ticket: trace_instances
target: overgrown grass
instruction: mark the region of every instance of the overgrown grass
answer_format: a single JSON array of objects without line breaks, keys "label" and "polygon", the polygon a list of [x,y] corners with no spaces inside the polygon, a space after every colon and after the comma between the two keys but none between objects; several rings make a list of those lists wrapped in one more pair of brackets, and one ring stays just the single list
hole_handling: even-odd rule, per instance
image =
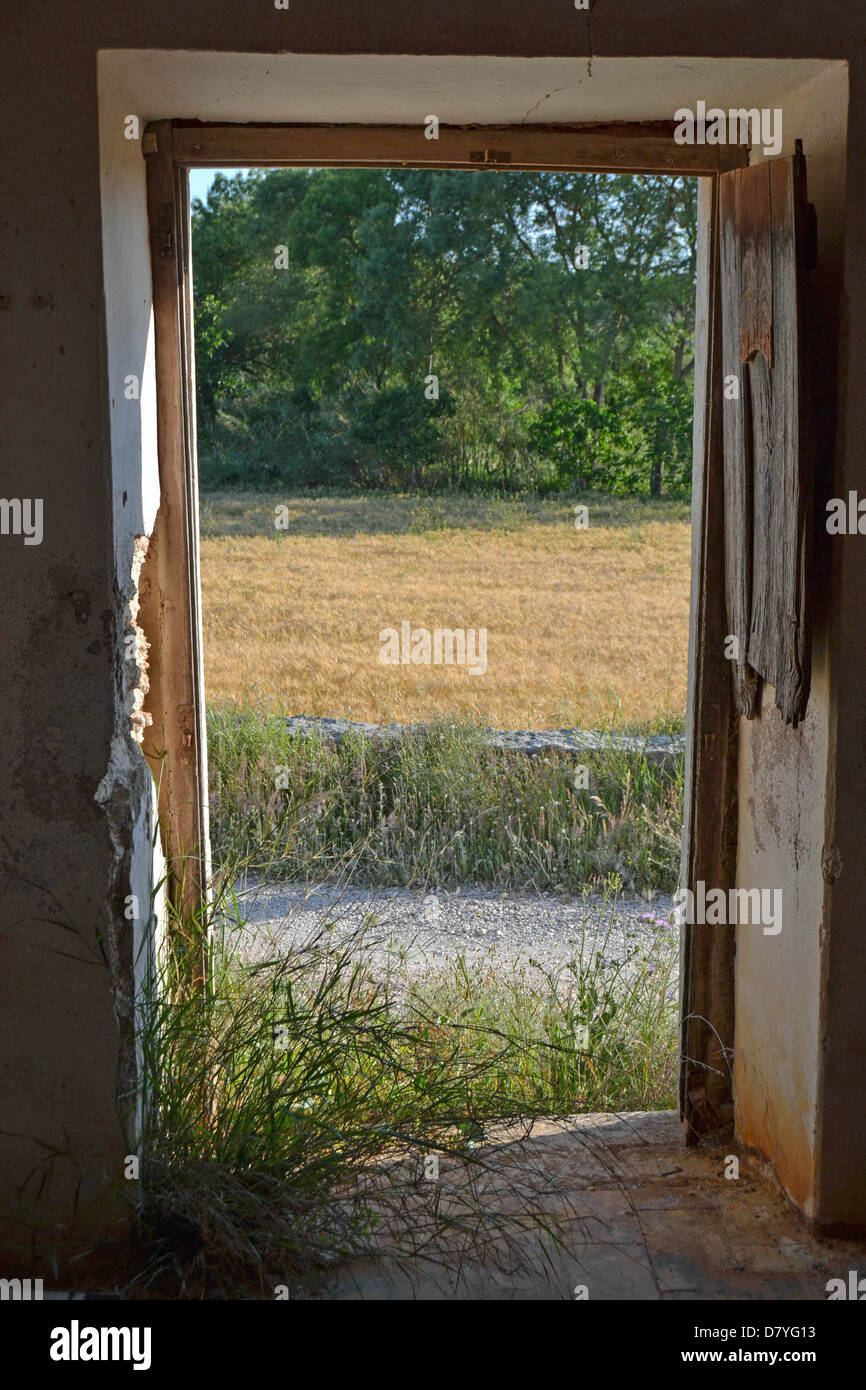
[{"label": "overgrown grass", "polygon": [[[173,922],[140,1020],[147,1123],[137,1150],[143,1164],[134,1199],[143,1266],[130,1293],[188,1297],[272,1296],[280,1284],[297,1296],[324,1289],[336,1266],[354,1256],[387,1255],[420,1270],[422,1262],[522,1260],[536,1237],[559,1238],[548,1218],[551,1176],[540,1159],[537,1188],[522,1161],[508,1169],[509,1144],[541,1116],[672,1107],[677,1069],[676,932],[657,918],[654,942],[623,951],[609,945],[621,891],[674,887],[682,800],[682,758],[659,765],[620,750],[581,756],[591,780],[582,788],[576,755],[529,756],[490,748],[477,727],[442,722],[389,742],[349,735],[339,747],[288,730],[270,714],[222,706],[209,711],[211,831],[220,887],[202,920]],[[504,970],[493,954],[474,962],[463,956],[424,969],[376,949],[376,914],[348,938],[332,932],[327,915],[304,941],[288,934],[270,958],[253,955],[232,884],[251,871],[298,880],[453,886],[461,883],[603,892],[609,926],[574,932],[579,945],[553,973],[534,963]],[[431,1156],[447,1168],[446,1184],[421,1180]],[[190,967],[207,955],[205,988],[190,989]],[[670,722],[629,732],[676,732]]]},{"label": "overgrown grass", "polygon": [[[460,959],[438,970],[410,977],[397,965],[374,972],[363,933],[337,943],[323,928],[273,959],[250,964],[215,932],[207,989],[195,995],[179,988],[171,951],[162,964],[164,979],[143,1010],[141,1037],[149,1118],[143,1139],[137,1214],[139,1237],[148,1256],[135,1291],[198,1297],[271,1296],[278,1283],[303,1292],[346,1256],[373,1251],[411,1260],[439,1260],[456,1234],[463,1258],[546,1228],[542,1205],[535,1204],[521,1170],[509,1214],[490,1210],[484,1180],[496,1170],[498,1126],[545,1115],[672,1106],[676,1066],[675,933],[661,926],[654,951],[611,961],[603,935],[552,975],[536,970],[504,977]],[[437,1184],[419,1182],[421,1158],[432,1155],[449,1164],[448,1202],[442,1205]],[[611,919],[617,901],[608,884]]]},{"label": "overgrown grass", "polygon": [[[682,818],[683,758],[673,757],[660,764],[620,749],[578,756],[566,753],[533,756],[489,747],[478,727],[442,722],[393,740],[376,740],[353,734],[336,747],[314,736],[289,732],[272,714],[223,705],[209,710],[211,832],[215,862],[222,864],[242,855],[271,878],[307,880],[329,874],[351,854],[356,881],[373,885],[452,887],[461,883],[580,892],[586,884],[600,884],[615,871],[629,892],[673,891],[677,882]],[[588,787],[581,787],[578,765],[588,768]],[[651,731],[675,732],[673,720]]]}]

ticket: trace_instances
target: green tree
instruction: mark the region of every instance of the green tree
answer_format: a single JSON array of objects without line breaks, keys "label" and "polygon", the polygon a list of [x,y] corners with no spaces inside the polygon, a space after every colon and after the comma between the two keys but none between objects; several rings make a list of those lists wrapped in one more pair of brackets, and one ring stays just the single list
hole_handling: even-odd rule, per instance
[{"label": "green tree", "polygon": [[[540,488],[597,485],[620,491],[681,491],[688,483],[696,216],[694,182],[686,179],[504,171],[351,170],[273,170],[215,180],[206,203],[193,208],[200,453],[204,480],[357,486]],[[429,376],[439,379],[438,400],[424,394]],[[286,269],[275,265],[276,247],[286,247]]]}]

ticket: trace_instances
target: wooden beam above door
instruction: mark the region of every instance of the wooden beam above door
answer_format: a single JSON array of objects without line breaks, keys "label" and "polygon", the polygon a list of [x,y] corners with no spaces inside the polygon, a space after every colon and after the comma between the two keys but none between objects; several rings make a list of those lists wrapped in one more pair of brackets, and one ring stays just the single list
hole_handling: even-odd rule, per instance
[{"label": "wooden beam above door", "polygon": [[674,123],[626,123],[565,126],[438,126],[438,139],[426,138],[424,124],[409,126],[223,124],[175,121],[173,131],[175,164],[185,167],[231,167],[328,166],[458,168],[507,168],[643,174],[713,175],[748,164],[747,146],[679,144],[674,140]]}]

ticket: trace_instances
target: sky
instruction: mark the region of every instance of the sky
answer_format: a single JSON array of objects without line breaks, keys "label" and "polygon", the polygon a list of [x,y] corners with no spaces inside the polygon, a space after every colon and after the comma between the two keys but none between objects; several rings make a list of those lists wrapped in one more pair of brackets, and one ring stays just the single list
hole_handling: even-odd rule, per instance
[{"label": "sky", "polygon": [[190,196],[190,202],[199,197],[203,202],[217,172],[222,172],[229,176],[238,173],[248,173],[249,169],[191,169],[189,174]]}]

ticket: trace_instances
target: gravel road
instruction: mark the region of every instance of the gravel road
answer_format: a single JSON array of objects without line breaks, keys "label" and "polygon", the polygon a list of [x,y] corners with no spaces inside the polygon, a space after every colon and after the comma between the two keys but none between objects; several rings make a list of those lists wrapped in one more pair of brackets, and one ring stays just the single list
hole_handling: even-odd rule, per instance
[{"label": "gravel road", "polygon": [[608,960],[626,960],[629,951],[651,954],[674,937],[670,897],[605,899],[589,895],[582,899],[474,888],[431,892],[402,889],[333,888],[319,885],[270,885],[250,883],[236,886],[242,923],[237,944],[244,959],[265,959],[309,938],[324,927],[334,941],[346,939],[366,927],[365,949],[377,966],[401,961],[410,974],[423,973],[462,953],[469,963],[486,959],[493,967],[509,970],[535,962],[545,971],[554,971],[577,955],[597,954]]}]

